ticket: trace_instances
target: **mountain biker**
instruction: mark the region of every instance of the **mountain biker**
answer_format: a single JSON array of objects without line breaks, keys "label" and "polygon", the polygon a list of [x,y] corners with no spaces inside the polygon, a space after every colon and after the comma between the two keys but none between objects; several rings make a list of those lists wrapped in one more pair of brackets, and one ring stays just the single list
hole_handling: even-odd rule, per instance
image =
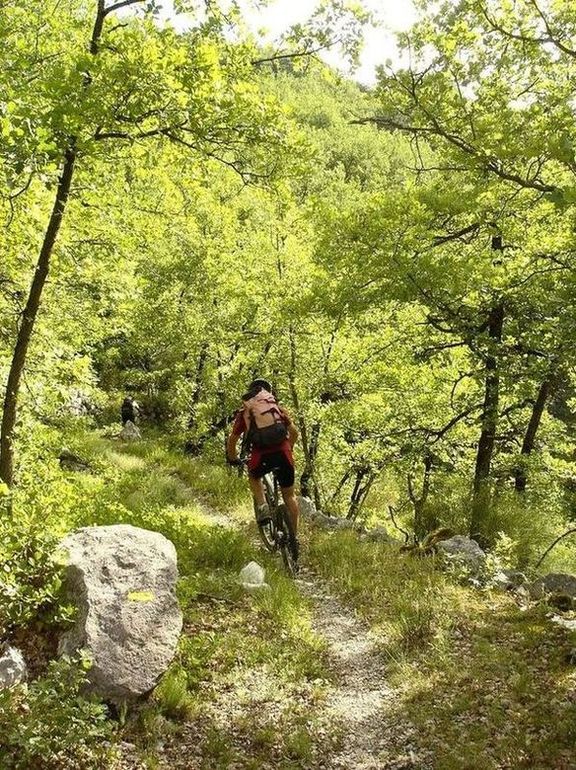
[{"label": "mountain biker", "polygon": [[129,421],[135,424],[139,413],[139,406],[133,397],[130,395],[123,400],[121,407],[121,414],[122,424],[125,425]]},{"label": "mountain biker", "polygon": [[245,405],[260,394],[268,395],[279,413],[279,419],[285,427],[284,436],[277,444],[267,447],[254,446],[250,440],[251,426],[246,423],[251,419],[245,415],[250,413],[249,407],[239,410],[236,416],[231,433],[227,441],[226,450],[227,461],[231,464],[238,464],[237,444],[241,436],[245,436],[246,443],[251,445],[248,463],[248,475],[250,487],[257,506],[257,518],[260,524],[271,518],[270,510],[266,502],[262,477],[275,468],[284,503],[289,511],[294,533],[297,533],[299,510],[294,491],[295,470],[292,449],[298,437],[298,432],[288,412],[281,406],[277,404],[272,394],[271,384],[265,379],[256,379],[250,385],[247,392],[242,398]]}]

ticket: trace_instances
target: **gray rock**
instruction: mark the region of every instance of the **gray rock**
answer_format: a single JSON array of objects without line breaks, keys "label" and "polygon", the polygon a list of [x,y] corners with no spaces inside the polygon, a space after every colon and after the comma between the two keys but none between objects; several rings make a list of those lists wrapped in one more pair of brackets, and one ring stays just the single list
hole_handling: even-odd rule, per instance
[{"label": "gray rock", "polygon": [[18,685],[26,680],[27,676],[27,667],[21,652],[17,648],[9,647],[0,648],[0,690]]},{"label": "gray rock", "polygon": [[65,470],[77,472],[83,472],[91,470],[89,464],[66,448],[63,448],[59,456],[59,462],[62,469]]},{"label": "gray rock", "polygon": [[93,663],[88,675],[92,690],[107,700],[120,702],[137,697],[151,690],[168,667],[174,656],[182,625],[182,616],[174,590],[178,576],[176,552],[172,543],[161,534],[127,525],[84,528],[66,537],[61,545],[69,554],[67,573],[67,593],[79,608],[78,617],[74,627],[61,637],[59,653],[71,655],[78,650],[85,649]]},{"label": "gray rock", "polygon": [[524,573],[514,570],[508,570],[504,569],[494,575],[491,582],[494,587],[506,591],[510,591],[519,588],[525,584],[527,579]]},{"label": "gray rock", "polygon": [[485,553],[476,541],[465,536],[457,535],[449,539],[440,541],[437,544],[438,552],[451,562],[458,562],[471,571],[479,571],[485,563],[486,557]]},{"label": "gray rock", "polygon": [[134,441],[140,440],[142,437],[140,431],[136,425],[132,421],[128,420],[120,432],[119,435],[120,440],[129,442]]},{"label": "gray rock", "polygon": [[554,615],[551,619],[551,621],[571,631],[576,631],[576,619],[568,619],[558,615]]},{"label": "gray rock", "polygon": [[250,593],[256,593],[262,590],[269,591],[271,589],[270,585],[265,582],[265,571],[257,562],[251,561],[240,570],[239,576],[239,580],[243,588]]},{"label": "gray rock", "polygon": [[366,535],[366,539],[370,541],[379,542],[385,542],[393,544],[397,544],[399,541],[391,536],[389,534],[385,527],[379,526],[374,528],[367,530]]},{"label": "gray rock", "polygon": [[239,573],[239,579],[241,583],[247,583],[255,585],[262,584],[265,579],[265,571],[256,561],[251,561],[242,568]]},{"label": "gray rock", "polygon": [[529,587],[530,596],[534,599],[539,599],[549,594],[563,595],[575,599],[576,597],[576,576],[565,573],[550,573],[545,576],[534,581]]},{"label": "gray rock", "polygon": [[64,412],[75,417],[83,417],[95,414],[97,410],[96,406],[93,402],[90,394],[81,390],[77,390],[70,394],[68,402],[64,407]]},{"label": "gray rock", "polygon": [[318,512],[314,518],[314,523],[327,529],[339,530],[354,529],[354,522],[347,519],[335,516],[328,516]]},{"label": "gray rock", "polygon": [[315,518],[317,514],[317,510],[315,505],[313,501],[309,498],[301,496],[297,496],[297,501],[299,506],[299,510],[302,517],[307,520],[311,520]]}]

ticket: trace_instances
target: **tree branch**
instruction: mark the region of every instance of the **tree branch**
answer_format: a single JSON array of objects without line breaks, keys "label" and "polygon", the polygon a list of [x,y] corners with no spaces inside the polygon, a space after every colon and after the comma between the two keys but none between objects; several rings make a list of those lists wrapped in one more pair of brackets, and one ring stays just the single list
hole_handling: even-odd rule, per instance
[{"label": "tree branch", "polygon": [[144,2],[144,0],[121,0],[115,3],[111,6],[104,8],[104,17],[124,7],[132,6],[133,5]]}]

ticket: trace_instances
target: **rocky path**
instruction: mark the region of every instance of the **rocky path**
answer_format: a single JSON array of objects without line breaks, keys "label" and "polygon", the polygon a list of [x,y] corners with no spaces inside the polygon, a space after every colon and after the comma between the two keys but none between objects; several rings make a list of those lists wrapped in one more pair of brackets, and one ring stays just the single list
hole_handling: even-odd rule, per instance
[{"label": "rocky path", "polygon": [[392,758],[388,748],[386,714],[392,704],[394,693],[386,681],[385,663],[368,628],[344,605],[330,593],[326,586],[313,574],[304,570],[298,584],[313,606],[313,629],[327,641],[330,664],[336,681],[325,705],[342,731],[341,749],[329,760],[329,770],[379,770],[396,767],[417,767],[411,754]]},{"label": "rocky path", "polygon": [[[332,594],[326,584],[310,570],[303,568],[296,582],[303,595],[312,603],[312,629],[327,642],[329,664],[335,681],[323,708],[325,719],[337,725],[342,735],[340,747],[334,755],[327,757],[322,767],[331,770],[386,770],[421,767],[409,745],[400,755],[390,748],[389,733],[391,726],[387,720],[395,696],[386,679],[385,661],[368,627],[345,605]],[[221,515],[206,511],[216,523],[237,526],[229,517],[224,523]],[[402,725],[408,743],[410,727]]]},{"label": "rocky path", "polygon": [[[410,725],[398,724],[393,714],[397,696],[387,682],[385,660],[368,626],[359,619],[352,610],[333,595],[327,585],[311,570],[304,568],[295,583],[311,605],[311,622],[314,632],[327,643],[328,663],[332,676],[332,684],[316,718],[329,730],[337,730],[341,737],[338,748],[310,766],[306,765],[306,770],[405,770],[427,767],[426,763],[417,760],[410,747]],[[221,730],[235,713],[242,715],[247,706],[269,701],[272,692],[278,697],[282,691],[279,681],[269,681],[269,672],[256,669],[242,672],[231,687],[217,697],[214,704],[214,722]],[[229,528],[238,528],[238,522],[231,516],[214,511],[210,506],[201,504],[202,512],[214,525]],[[402,731],[402,753],[398,752],[391,747],[390,732]]]}]

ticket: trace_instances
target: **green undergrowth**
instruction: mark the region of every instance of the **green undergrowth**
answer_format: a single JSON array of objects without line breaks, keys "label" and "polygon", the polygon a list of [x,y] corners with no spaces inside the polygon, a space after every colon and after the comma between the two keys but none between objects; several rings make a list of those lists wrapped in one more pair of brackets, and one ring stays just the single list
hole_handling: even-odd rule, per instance
[{"label": "green undergrowth", "polygon": [[[13,616],[6,630],[9,640],[31,627],[41,609],[45,623],[39,634],[50,633],[69,618],[60,592],[61,569],[47,560],[62,534],[79,526],[125,523],[162,532],[176,546],[180,576],[178,592],[184,618],[183,632],[174,664],[148,701],[106,720],[118,746],[133,745],[140,761],[150,768],[172,766],[166,758],[173,751],[190,755],[190,766],[225,768],[232,756],[238,768],[265,767],[270,755],[275,755],[277,768],[306,768],[326,743],[328,730],[316,730],[315,704],[321,700],[326,680],[323,647],[311,629],[308,605],[276,560],[259,549],[250,521],[246,482],[226,468],[183,457],[157,437],[127,445],[100,435],[78,431],[67,436],[67,447],[90,464],[90,472],[65,472],[58,467],[56,438],[51,449],[51,457],[39,470],[43,483],[13,499],[14,509],[28,511],[20,540],[24,543],[32,530],[44,533],[37,557],[43,572],[35,582],[35,592],[23,606],[13,601],[9,608]],[[66,720],[75,719],[86,728],[87,741],[68,746],[69,767],[97,768],[102,764],[96,709],[71,691],[69,708],[58,710],[49,730],[55,744],[66,735]],[[34,731],[45,734],[41,714],[15,694],[3,704],[6,723],[28,725],[22,735],[31,735],[28,759],[30,768],[48,768]],[[217,724],[222,700],[243,676],[265,683],[264,694],[247,696],[225,725]],[[238,582],[238,570],[254,559],[265,567],[270,590],[248,595]],[[25,590],[30,564],[14,575],[14,590]],[[38,686],[49,680],[50,671],[38,666]],[[258,697],[271,699],[264,711]],[[282,701],[274,700],[279,691],[283,693]],[[106,767],[116,767],[108,757]],[[229,520],[232,510],[238,521]]]},{"label": "green undergrowth", "polygon": [[[389,719],[399,727],[390,734],[402,735],[402,725],[411,724],[417,751],[437,770],[496,770],[500,768],[572,768],[576,735],[576,672],[570,655],[575,635],[549,621],[550,611],[544,606],[521,607],[509,596],[459,585],[435,566],[433,558],[415,558],[388,545],[363,541],[352,533],[312,533],[308,548],[311,564],[346,598],[371,625],[389,662],[389,680],[398,690]],[[396,750],[403,751],[401,739]]]}]

